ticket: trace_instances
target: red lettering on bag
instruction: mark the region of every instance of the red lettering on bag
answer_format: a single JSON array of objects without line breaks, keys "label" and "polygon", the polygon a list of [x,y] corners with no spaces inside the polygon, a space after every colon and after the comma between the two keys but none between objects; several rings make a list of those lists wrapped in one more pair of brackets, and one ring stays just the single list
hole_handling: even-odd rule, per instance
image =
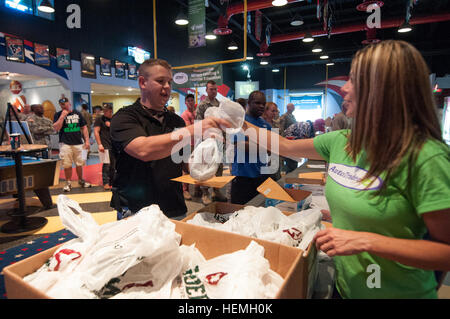
[{"label": "red lettering on bag", "polygon": [[[300,240],[301,238],[302,232],[296,228],[292,227],[294,228],[283,230],[283,232],[284,232],[291,236],[294,240]],[[292,230],[294,231],[291,231]]]},{"label": "red lettering on bag", "polygon": [[213,285],[217,285],[220,280],[226,275],[228,274],[223,272],[217,272],[219,273],[210,274],[206,276],[206,278],[209,284]]},{"label": "red lettering on bag", "polygon": [[153,287],[153,283],[152,280],[149,281],[143,284],[139,284],[133,283],[127,285],[123,287],[122,291],[123,291],[130,288],[135,287]]},{"label": "red lettering on bag", "polygon": [[58,252],[55,256],[57,263],[56,268],[55,266],[54,271],[58,271],[61,263],[61,259],[60,259],[62,254],[67,255],[76,254],[77,256],[71,260],[75,260],[81,257],[81,253],[78,252],[70,249],[62,249],[62,250]]}]

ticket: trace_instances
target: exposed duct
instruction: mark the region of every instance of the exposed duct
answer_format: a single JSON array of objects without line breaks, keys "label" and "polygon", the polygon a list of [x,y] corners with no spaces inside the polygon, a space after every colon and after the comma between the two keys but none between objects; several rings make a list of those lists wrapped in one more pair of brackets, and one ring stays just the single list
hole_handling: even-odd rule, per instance
[{"label": "exposed duct", "polygon": [[[426,16],[419,16],[411,19],[409,22],[412,25],[432,23],[438,22],[449,21],[450,19],[450,13],[445,13]],[[366,31],[367,27],[365,21],[362,23],[347,26],[333,27],[330,34],[333,35],[357,32]],[[275,43],[298,40],[303,39],[306,33],[307,32],[298,32],[294,33],[277,35],[272,35],[271,39],[271,43]],[[404,21],[404,17],[399,18],[387,19],[381,22],[381,29],[393,28],[397,28],[402,25]],[[309,31],[312,35],[314,37],[328,36],[327,32],[323,30],[313,30]]]}]

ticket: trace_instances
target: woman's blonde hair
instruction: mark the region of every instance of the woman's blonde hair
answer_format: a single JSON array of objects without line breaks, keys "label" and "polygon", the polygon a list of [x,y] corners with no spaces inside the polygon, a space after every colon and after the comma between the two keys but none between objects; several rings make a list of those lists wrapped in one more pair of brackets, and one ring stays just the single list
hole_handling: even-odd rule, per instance
[{"label": "woman's blonde hair", "polygon": [[382,172],[386,172],[385,183],[390,178],[405,156],[408,156],[409,171],[425,141],[430,138],[442,141],[442,136],[429,78],[429,70],[419,51],[411,45],[403,41],[387,40],[374,45],[370,45],[357,52],[352,62],[350,77],[354,87],[356,110],[347,150],[354,161],[363,149],[366,153],[366,160],[371,165],[366,177],[379,176]]}]

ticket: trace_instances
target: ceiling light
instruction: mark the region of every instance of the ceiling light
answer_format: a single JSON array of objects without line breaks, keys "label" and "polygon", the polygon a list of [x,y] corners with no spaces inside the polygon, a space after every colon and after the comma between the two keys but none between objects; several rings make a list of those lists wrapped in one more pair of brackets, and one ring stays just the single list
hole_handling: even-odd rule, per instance
[{"label": "ceiling light", "polygon": [[93,92],[95,91],[91,91],[91,94],[95,93]]},{"label": "ceiling light", "polygon": [[300,26],[304,24],[304,22],[302,18],[301,17],[293,16],[295,17],[291,20],[290,25],[296,27],[296,26]]},{"label": "ceiling light", "polygon": [[214,33],[210,32],[206,34],[205,37],[207,40],[215,40],[217,37]]},{"label": "ceiling light", "polygon": [[272,69],[272,72],[277,73],[275,72],[280,72],[280,70],[278,69]]},{"label": "ceiling light", "polygon": [[314,39],[310,33],[308,31],[305,35],[305,36],[302,40],[302,41],[307,43],[309,42],[313,42],[314,40]]},{"label": "ceiling light", "polygon": [[269,63],[267,60],[263,59],[260,61],[260,65],[268,65]]},{"label": "ceiling light", "polygon": [[330,62],[325,65],[330,66],[336,65],[334,63],[334,62]]},{"label": "ceiling light", "polygon": [[247,56],[246,60],[253,60],[254,59],[253,56]]},{"label": "ceiling light", "polygon": [[289,2],[286,0],[274,0],[273,2],[272,0],[272,5],[275,6],[283,6],[287,4]]},{"label": "ceiling light", "polygon": [[322,52],[322,48],[319,46],[317,45],[313,47],[312,52],[317,53],[318,53]]},{"label": "ceiling light", "polygon": [[410,24],[406,22],[402,24],[398,30],[399,33],[406,33],[412,31],[412,28]]},{"label": "ceiling light", "polygon": [[228,46],[228,50],[237,50],[238,48],[237,44],[233,41],[232,40]]},{"label": "ceiling light", "polygon": [[42,0],[39,6],[38,5],[38,10],[47,13],[51,13],[55,12],[55,10],[51,4],[49,0]]},{"label": "ceiling light", "polygon": [[128,88],[128,91],[132,91],[132,88]]},{"label": "ceiling light", "polygon": [[181,10],[179,14],[178,14],[176,19],[175,22],[178,25],[187,25],[189,22],[185,14],[184,14]]},{"label": "ceiling light", "polygon": [[327,55],[326,55],[319,56],[321,57],[319,58],[324,60],[329,58],[329,56]]}]

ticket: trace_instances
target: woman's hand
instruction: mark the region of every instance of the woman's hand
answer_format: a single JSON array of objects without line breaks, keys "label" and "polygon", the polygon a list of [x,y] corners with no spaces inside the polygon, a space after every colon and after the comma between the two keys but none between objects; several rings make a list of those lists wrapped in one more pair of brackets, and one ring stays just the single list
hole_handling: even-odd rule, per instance
[{"label": "woman's hand", "polygon": [[351,231],[334,228],[328,228],[317,233],[313,240],[316,244],[317,249],[321,250],[326,253],[329,257],[338,256],[347,256],[361,253],[369,250],[370,246],[369,237],[370,237],[370,233]]}]

